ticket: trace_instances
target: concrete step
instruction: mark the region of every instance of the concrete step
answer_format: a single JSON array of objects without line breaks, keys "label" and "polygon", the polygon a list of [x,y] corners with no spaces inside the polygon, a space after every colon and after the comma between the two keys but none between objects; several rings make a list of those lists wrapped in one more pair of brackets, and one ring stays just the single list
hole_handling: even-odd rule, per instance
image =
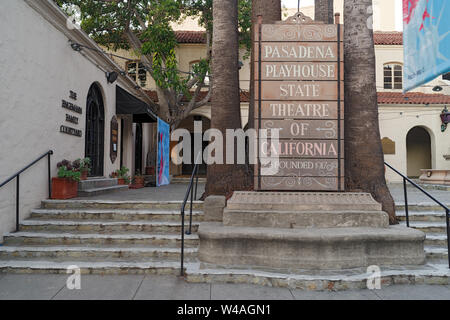
[{"label": "concrete step", "polygon": [[[171,179],[171,183],[174,184],[187,184],[189,183],[191,178],[189,177],[174,177]],[[204,177],[199,177],[198,180],[199,185],[200,183],[202,184],[206,183],[206,178]],[[196,181],[194,178],[194,182]]]},{"label": "concrete step", "polygon": [[[373,276],[371,272],[368,272],[366,267],[358,269],[312,272],[304,270],[283,273],[268,269],[242,268],[221,268],[214,266],[201,265],[193,263],[187,265],[186,272],[186,281],[192,283],[228,283],[260,285],[271,287],[277,287],[310,291],[338,291],[367,289],[367,284]],[[393,285],[419,285],[423,284],[442,285],[446,285],[450,284],[450,271],[447,263],[436,263],[438,262],[419,266],[399,266],[381,267],[381,278],[382,288]],[[414,286],[410,288],[414,291]]]},{"label": "concrete step", "polygon": [[[100,232],[144,232],[167,233],[175,233],[179,234],[181,231],[181,223],[177,222],[153,221],[103,221],[105,220],[89,221],[61,220],[30,220],[32,219],[23,221],[20,225],[20,231],[49,231],[70,232],[74,231],[85,232]],[[198,223],[192,223],[192,231],[197,233]],[[185,223],[185,230],[189,227],[189,223]]]},{"label": "concrete step", "polygon": [[[0,261],[0,272],[17,273],[55,273],[66,274],[68,270],[68,267],[75,266],[79,267],[82,274],[149,274],[172,275],[180,275],[180,263],[178,262],[157,261],[145,262],[101,262],[79,261],[69,261],[61,262],[41,260],[35,261],[8,260],[6,261]],[[185,268],[189,267],[189,263],[185,264]]]},{"label": "concrete step", "polygon": [[433,246],[437,247],[438,246],[443,248],[445,247],[446,249],[447,245],[447,238],[446,234],[440,233],[427,233],[426,235],[425,242],[425,246]]},{"label": "concrete step", "polygon": [[[410,221],[410,227],[421,231],[427,233],[439,233],[446,234],[446,223],[444,222],[426,222]],[[400,224],[406,226],[406,222],[405,221]]]},{"label": "concrete step", "polygon": [[[136,246],[130,247],[107,247],[103,246],[99,247],[87,246],[4,246],[0,248],[0,260],[14,260],[19,259],[23,260],[32,259],[39,259],[52,260],[57,259],[74,261],[77,260],[87,260],[91,261],[95,260],[111,261],[116,260],[125,261],[123,260],[144,261],[150,259],[155,259],[176,260],[180,259],[180,248],[158,247],[140,247]],[[190,259],[195,258],[198,250],[197,248],[185,248],[184,255],[186,259]]]},{"label": "concrete step", "polygon": [[[444,211],[443,207],[442,207],[437,204],[433,202],[425,202],[423,203],[414,204],[410,204],[409,203],[408,208],[410,212],[413,211],[440,211],[444,212]],[[395,208],[396,206],[396,210],[400,212],[405,210],[404,202],[397,202]],[[449,207],[450,207],[450,203],[442,202],[445,204]]]},{"label": "concrete step", "polygon": [[424,248],[426,255],[427,259],[432,260],[443,260],[448,258],[448,251],[446,247],[439,247],[427,246]]},{"label": "concrete step", "polygon": [[[170,209],[166,210],[160,209],[94,209],[34,209],[31,213],[31,218],[40,220],[45,219],[58,220],[63,219],[84,221],[85,220],[104,220],[127,221],[145,220],[146,221],[170,221],[181,222],[181,214],[180,209]],[[193,221],[196,222],[202,221],[203,217],[202,211],[198,210],[193,210]],[[187,219],[189,216],[189,209],[185,213]]]},{"label": "concrete step", "polygon": [[[439,222],[444,222],[445,224],[445,216],[446,216],[444,211],[437,211],[431,210],[433,211],[410,211],[409,214],[409,218],[410,222],[416,221]],[[404,210],[400,210],[402,211],[397,211],[396,214],[400,221],[406,221],[406,214]]]},{"label": "concrete step", "polygon": [[[183,201],[120,201],[98,200],[44,200],[42,203],[42,208],[47,209],[149,209],[180,210]],[[203,201],[194,201],[193,205],[193,209],[199,210],[203,209]],[[186,209],[190,209],[190,205],[188,202]]]},{"label": "concrete step", "polygon": [[90,197],[95,196],[112,193],[113,192],[125,191],[129,189],[130,188],[126,185],[117,185],[113,186],[101,187],[86,189],[82,191],[78,191],[78,196],[81,197]]},{"label": "concrete step", "polygon": [[[20,225],[20,231],[32,231],[39,232],[41,231],[72,232],[76,231],[81,232],[88,232],[92,233],[97,232],[101,233],[108,232],[143,232],[166,233],[174,233],[179,234],[181,231],[181,223],[177,222],[151,221],[106,221],[102,220],[92,221],[56,220],[30,220],[32,219],[23,221]],[[197,232],[198,227],[198,223],[193,223],[192,228],[192,232]],[[189,223],[185,223],[185,230],[189,227]]]},{"label": "concrete step", "polygon": [[362,227],[385,228],[389,226],[389,222],[388,215],[382,211],[354,211],[350,210],[318,211],[291,211],[269,210],[260,210],[256,211],[250,210],[236,210],[225,208],[223,215],[223,222],[225,226],[248,227],[285,228],[291,229],[300,228],[337,228]]},{"label": "concrete step", "polygon": [[112,178],[89,178],[89,179],[81,181],[78,184],[78,191],[85,191],[85,190],[101,188],[116,186],[118,185],[118,179]]},{"label": "concrete step", "polygon": [[[165,247],[180,247],[181,243],[181,235],[177,234],[151,234],[139,233],[133,234],[129,233],[121,234],[100,234],[78,233],[56,233],[34,232],[18,232],[4,235],[4,244],[7,245],[93,245],[143,245]],[[190,235],[185,235],[185,247],[196,247],[199,243],[198,234],[192,234]]]}]

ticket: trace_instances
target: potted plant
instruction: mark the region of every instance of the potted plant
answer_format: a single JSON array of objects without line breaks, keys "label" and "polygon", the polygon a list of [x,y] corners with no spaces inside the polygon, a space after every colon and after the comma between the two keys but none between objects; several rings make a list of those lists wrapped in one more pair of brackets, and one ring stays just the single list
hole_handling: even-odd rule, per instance
[{"label": "potted plant", "polygon": [[78,171],[81,173],[81,180],[87,180],[90,169],[91,162],[90,158],[85,158],[83,159],[78,159],[73,162],[73,167]]},{"label": "potted plant", "polygon": [[145,180],[144,176],[139,172],[141,171],[137,171],[133,179],[133,184],[129,188],[136,189],[144,188],[145,184]]},{"label": "potted plant", "polygon": [[113,178],[117,178],[118,180],[118,184],[121,185],[128,185],[130,182],[130,178],[128,174],[129,170],[129,169],[123,166],[124,167],[122,167],[111,174],[112,179]]},{"label": "potted plant", "polygon": [[58,172],[58,177],[52,177],[52,199],[59,199],[63,200],[77,197],[78,187],[78,183],[81,177],[81,173],[74,168],[71,162],[67,160],[64,160],[57,164]]}]

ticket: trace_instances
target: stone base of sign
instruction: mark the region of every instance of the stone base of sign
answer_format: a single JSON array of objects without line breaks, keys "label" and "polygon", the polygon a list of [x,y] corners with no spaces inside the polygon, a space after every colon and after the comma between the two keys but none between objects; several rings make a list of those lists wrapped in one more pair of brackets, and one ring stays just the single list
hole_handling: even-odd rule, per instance
[{"label": "stone base of sign", "polygon": [[214,195],[206,198],[204,202],[204,219],[205,221],[214,222],[222,222],[223,220],[223,215],[224,209],[226,205],[226,197],[224,196],[214,196]]},{"label": "stone base of sign", "polygon": [[371,265],[385,266],[390,265],[417,265],[425,263],[424,242],[425,235],[419,231],[402,227],[376,228],[316,228],[294,229],[242,227],[232,227],[224,226],[219,223],[205,223],[200,226],[199,232],[200,241],[199,258],[201,262],[238,267],[251,266],[285,269],[289,268],[323,270],[364,267]]},{"label": "stone base of sign", "polygon": [[295,193],[259,192],[236,192],[228,202],[223,212],[223,223],[201,223],[198,233],[200,240],[199,258],[201,262],[228,267],[259,267],[281,269],[305,269],[324,270],[365,267],[371,265],[385,266],[392,265],[419,265],[425,262],[424,244],[425,234],[416,230],[398,226],[388,226],[388,215],[381,210],[381,205],[374,200],[369,193]]}]

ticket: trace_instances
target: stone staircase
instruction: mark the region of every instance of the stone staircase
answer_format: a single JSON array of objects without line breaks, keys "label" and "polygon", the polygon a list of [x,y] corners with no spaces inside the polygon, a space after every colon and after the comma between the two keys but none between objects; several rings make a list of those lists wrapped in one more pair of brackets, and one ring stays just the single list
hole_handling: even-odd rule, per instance
[{"label": "stone staircase", "polygon": [[[429,261],[446,263],[448,257],[445,212],[440,206],[428,204],[414,204],[409,206],[409,217],[410,227],[421,231],[426,234],[425,247],[424,247],[428,262]],[[404,205],[397,205],[397,213],[402,225],[406,225],[406,218]]]},{"label": "stone staircase", "polygon": [[[7,234],[4,238],[4,244],[0,248],[0,272],[21,272],[66,273],[68,267],[74,265],[79,267],[82,273],[128,273],[180,274],[180,262],[181,232],[180,201],[119,201],[69,200],[65,201],[53,200],[44,200],[40,209],[32,210],[31,217],[21,223],[19,232]],[[188,263],[196,258],[198,243],[197,231],[199,222],[203,219],[202,202],[195,202],[193,206],[193,235],[185,235],[185,261]]]}]

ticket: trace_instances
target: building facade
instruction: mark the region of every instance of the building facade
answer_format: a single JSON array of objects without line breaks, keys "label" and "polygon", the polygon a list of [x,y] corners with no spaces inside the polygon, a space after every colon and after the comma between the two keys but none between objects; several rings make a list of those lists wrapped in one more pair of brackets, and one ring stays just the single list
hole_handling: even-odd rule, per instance
[{"label": "building facade", "polygon": [[[131,169],[132,175],[138,165],[144,168],[154,142],[152,128],[156,118],[148,113],[143,121],[138,114],[116,112],[121,108],[127,110],[129,103],[145,108],[147,96],[140,90],[136,89],[137,85],[134,79],[110,74],[121,68],[111,59],[102,53],[97,45],[85,33],[68,22],[67,17],[51,0],[38,1],[30,0],[3,0],[0,12],[0,63],[1,67],[0,106],[1,113],[0,122],[0,182],[4,181],[47,151],[52,150],[51,176],[57,176],[56,163],[64,159],[73,160],[90,156],[92,161],[91,176],[107,177],[122,165]],[[25,219],[30,209],[38,207],[41,200],[48,197],[47,184],[47,161],[43,159],[20,176],[20,211]],[[15,204],[16,182],[12,181],[0,189],[0,235],[12,230],[15,225]]]}]

